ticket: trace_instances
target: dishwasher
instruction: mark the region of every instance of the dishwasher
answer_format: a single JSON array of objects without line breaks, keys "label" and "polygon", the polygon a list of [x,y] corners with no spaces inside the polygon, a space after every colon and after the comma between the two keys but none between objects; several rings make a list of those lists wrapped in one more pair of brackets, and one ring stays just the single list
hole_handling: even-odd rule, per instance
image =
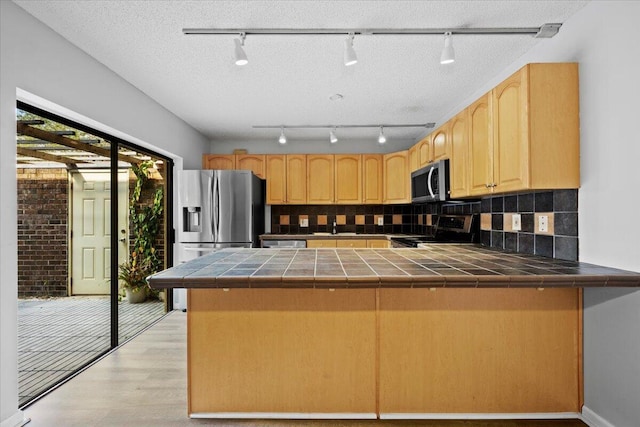
[{"label": "dishwasher", "polygon": [[283,240],[272,240],[262,240],[262,247],[265,248],[306,248],[306,240],[289,240],[291,239]]}]

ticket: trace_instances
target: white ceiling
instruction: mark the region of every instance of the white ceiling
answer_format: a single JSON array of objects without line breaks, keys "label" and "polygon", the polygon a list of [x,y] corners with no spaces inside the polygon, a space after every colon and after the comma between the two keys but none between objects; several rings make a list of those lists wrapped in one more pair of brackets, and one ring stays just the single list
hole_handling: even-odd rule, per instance
[{"label": "white ceiling", "polygon": [[[245,48],[250,64],[240,68],[233,63],[233,35],[182,35],[182,28],[434,28],[461,27],[538,27],[546,23],[561,23],[585,5],[586,1],[142,1],[50,1],[14,0],[18,5],[118,74],[213,141],[236,141],[246,148],[250,141],[277,139],[280,130],[252,129],[253,125],[398,124],[434,122],[438,125],[452,113],[452,108],[535,45],[547,41],[526,35],[454,36],[456,63],[445,66],[439,64],[444,36],[359,36],[353,42],[360,62],[350,68],[343,65],[344,35],[302,36],[247,36]],[[429,131],[418,128],[384,130],[394,148],[406,148]],[[370,139],[376,144],[377,129],[344,129],[337,132],[340,139]],[[290,140],[328,140],[328,130],[287,131]],[[341,101],[330,101],[329,97],[337,92],[345,96]]]}]

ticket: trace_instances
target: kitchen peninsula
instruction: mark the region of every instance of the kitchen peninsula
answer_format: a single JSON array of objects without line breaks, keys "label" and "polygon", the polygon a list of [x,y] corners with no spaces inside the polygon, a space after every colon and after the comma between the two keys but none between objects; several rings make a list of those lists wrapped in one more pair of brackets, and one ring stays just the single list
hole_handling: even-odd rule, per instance
[{"label": "kitchen peninsula", "polygon": [[153,288],[188,287],[188,414],[195,418],[273,417],[290,418],[408,418],[505,413],[533,417],[540,413],[577,414],[582,406],[582,286],[640,286],[640,274],[581,263],[494,251],[477,245],[426,245],[419,249],[223,249],[151,276],[149,282]]}]

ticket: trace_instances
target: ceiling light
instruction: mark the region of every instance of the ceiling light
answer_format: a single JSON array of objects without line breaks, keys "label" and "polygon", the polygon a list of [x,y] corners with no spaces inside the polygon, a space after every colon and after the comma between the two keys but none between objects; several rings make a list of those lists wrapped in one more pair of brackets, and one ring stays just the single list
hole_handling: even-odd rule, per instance
[{"label": "ceiling light", "polygon": [[345,40],[344,63],[345,66],[349,66],[353,65],[357,63],[357,56],[355,51],[353,47],[354,33],[350,33],[348,38]]},{"label": "ceiling light", "polygon": [[380,132],[378,137],[378,141],[380,144],[384,144],[386,142],[386,138],[383,132],[383,128],[381,125],[380,130]]},{"label": "ceiling light", "polygon": [[279,137],[278,142],[281,144],[286,144],[287,140],[287,139],[284,133],[284,127],[281,127],[281,133]]},{"label": "ceiling light", "polygon": [[330,131],[330,142],[333,144],[337,142],[338,140],[338,139],[335,133],[335,129],[334,129]]},{"label": "ceiling light", "polygon": [[452,37],[451,32],[445,32],[445,38],[444,47],[441,55],[440,64],[449,64],[455,62],[455,55],[454,50],[452,44]]},{"label": "ceiling light", "polygon": [[246,37],[245,33],[240,33],[240,39],[234,39],[235,47],[234,51],[235,63],[236,65],[241,66],[248,64],[248,59],[243,47],[245,38]]}]

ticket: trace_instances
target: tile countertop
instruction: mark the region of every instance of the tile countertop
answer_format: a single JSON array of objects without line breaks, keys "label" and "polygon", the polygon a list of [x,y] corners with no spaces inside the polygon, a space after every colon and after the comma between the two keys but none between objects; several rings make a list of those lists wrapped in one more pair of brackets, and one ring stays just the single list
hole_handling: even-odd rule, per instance
[{"label": "tile countertop", "polygon": [[265,234],[260,236],[260,240],[311,240],[334,239],[358,239],[381,240],[388,240],[392,237],[399,236],[406,237],[415,235],[378,234],[356,233],[352,233],[346,232],[334,234],[328,233],[321,233],[315,234],[311,233],[307,234]]},{"label": "tile countertop", "polygon": [[587,264],[528,255],[502,252],[472,244],[424,244],[422,248],[376,249],[255,249],[232,248],[222,249],[155,274],[148,278],[152,288],[364,288],[390,287],[552,287],[640,287],[640,273]]}]

